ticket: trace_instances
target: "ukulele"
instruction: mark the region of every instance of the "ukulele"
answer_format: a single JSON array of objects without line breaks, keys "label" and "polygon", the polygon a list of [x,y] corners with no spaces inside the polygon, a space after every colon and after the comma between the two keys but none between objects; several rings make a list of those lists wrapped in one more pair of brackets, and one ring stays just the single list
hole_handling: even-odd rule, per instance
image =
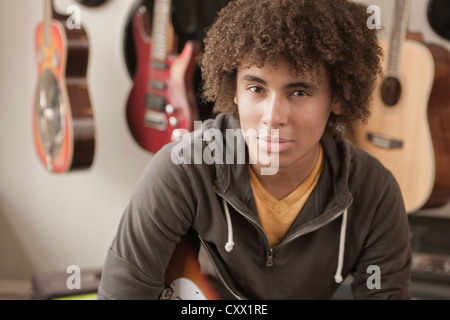
[{"label": "ukulele", "polygon": [[128,98],[126,110],[127,121],[131,134],[138,144],[146,150],[152,153],[157,152],[162,146],[176,139],[185,133],[192,130],[194,121],[199,118],[194,91],[194,76],[196,64],[196,59],[200,51],[200,44],[196,41],[187,41],[181,53],[176,55],[173,27],[171,23],[171,0],[154,0],[153,24],[150,37],[146,24],[150,20],[145,6],[141,6],[136,12],[133,18],[133,32],[136,44],[137,66],[133,81],[133,86]]},{"label": "ukulele", "polygon": [[89,48],[87,35],[82,26],[70,30],[66,23],[70,17],[58,14],[54,8],[52,0],[43,0],[44,20],[36,27],[35,44],[35,51],[38,70],[38,78],[32,113],[34,141],[39,160],[49,172],[62,173],[77,169],[84,169],[90,167],[93,161],[95,142],[95,132],[93,116],[86,79]]},{"label": "ukulele", "polygon": [[[227,271],[224,263],[214,249],[212,245],[203,240],[198,234],[191,230],[185,235],[177,245],[167,268],[165,276],[166,287],[160,295],[160,300],[248,300],[247,295],[242,292]],[[201,267],[199,260],[203,262]]]},{"label": "ukulele", "polygon": [[349,138],[359,147],[376,157],[392,172],[399,184],[408,214],[423,208],[444,205],[450,198],[450,53],[445,48],[424,43],[420,38],[414,39],[406,35],[410,0],[396,0],[395,7],[393,31],[389,42],[381,41],[381,46],[387,59],[383,68],[384,75],[379,78],[373,99],[372,113],[367,125],[357,125],[354,136]]}]

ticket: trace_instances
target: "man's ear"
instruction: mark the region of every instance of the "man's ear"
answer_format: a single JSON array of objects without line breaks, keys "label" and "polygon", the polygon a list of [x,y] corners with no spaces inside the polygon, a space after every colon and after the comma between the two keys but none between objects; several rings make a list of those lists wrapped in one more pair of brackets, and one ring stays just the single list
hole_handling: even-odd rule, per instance
[{"label": "man's ear", "polygon": [[233,100],[236,105],[238,105],[237,96],[236,92],[235,92]]},{"label": "man's ear", "polygon": [[332,112],[336,115],[338,115],[342,113],[341,111],[341,107],[340,100],[335,96],[334,95],[333,101],[331,107],[331,112]]}]

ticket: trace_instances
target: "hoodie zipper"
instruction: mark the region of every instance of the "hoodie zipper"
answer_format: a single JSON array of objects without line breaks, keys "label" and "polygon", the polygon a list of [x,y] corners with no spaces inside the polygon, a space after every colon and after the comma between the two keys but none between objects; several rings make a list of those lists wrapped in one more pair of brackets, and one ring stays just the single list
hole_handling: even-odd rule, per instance
[{"label": "hoodie zipper", "polygon": [[318,225],[315,226],[313,230],[309,230],[306,232],[299,232],[295,234],[288,239],[273,247],[270,246],[270,241],[263,228],[252,218],[238,209],[231,203],[227,199],[223,194],[217,191],[214,186],[216,194],[222,198],[238,212],[254,225],[261,231],[265,238],[267,247],[270,248],[266,252],[266,266],[271,268],[274,264],[274,250],[283,246],[291,242],[301,236],[305,234],[316,230],[333,221],[343,214],[343,212],[351,206],[353,199],[351,199],[349,203],[345,208],[338,212],[330,219],[328,219]]},{"label": "hoodie zipper", "polygon": [[273,258],[273,248],[271,248],[267,251],[267,255],[266,266],[268,267],[272,267],[274,265]]},{"label": "hoodie zipper", "polygon": [[215,189],[216,194],[220,196],[222,198],[230,205],[239,213],[243,216],[261,231],[264,236],[266,242],[266,246],[269,248],[266,252],[266,266],[271,268],[274,264],[273,259],[273,249],[270,245],[270,243],[269,239],[264,230],[254,219],[235,207],[232,203],[230,203],[225,196],[216,190]]}]

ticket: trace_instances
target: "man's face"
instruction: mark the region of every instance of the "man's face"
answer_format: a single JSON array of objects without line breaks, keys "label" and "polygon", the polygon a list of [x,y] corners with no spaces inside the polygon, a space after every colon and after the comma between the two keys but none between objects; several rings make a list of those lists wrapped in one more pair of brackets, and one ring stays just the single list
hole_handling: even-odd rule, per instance
[{"label": "man's face", "polygon": [[[277,61],[276,67],[268,63],[261,67],[239,68],[237,74],[237,87],[234,101],[238,106],[241,127],[244,133],[249,150],[250,157],[260,164],[261,153],[268,154],[277,153],[280,169],[296,165],[309,164],[318,150],[319,144],[331,112],[338,114],[340,110],[339,105],[333,96],[328,74],[322,65],[319,70],[320,76],[315,78],[308,74],[302,74],[296,75],[292,73],[288,63],[284,58],[280,57]],[[256,131],[256,136],[245,134]]]}]

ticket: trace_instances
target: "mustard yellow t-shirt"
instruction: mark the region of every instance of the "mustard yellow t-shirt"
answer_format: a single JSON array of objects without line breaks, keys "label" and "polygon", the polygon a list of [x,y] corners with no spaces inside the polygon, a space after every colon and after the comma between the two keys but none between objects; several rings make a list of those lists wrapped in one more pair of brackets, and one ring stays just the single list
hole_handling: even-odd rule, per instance
[{"label": "mustard yellow t-shirt", "polygon": [[260,220],[263,228],[269,239],[271,247],[281,242],[300,211],[303,207],[317,183],[323,168],[323,154],[321,145],[318,159],[313,169],[309,175],[297,188],[284,198],[280,200],[275,198],[265,190],[249,166],[250,178],[250,182],[253,192]]}]

